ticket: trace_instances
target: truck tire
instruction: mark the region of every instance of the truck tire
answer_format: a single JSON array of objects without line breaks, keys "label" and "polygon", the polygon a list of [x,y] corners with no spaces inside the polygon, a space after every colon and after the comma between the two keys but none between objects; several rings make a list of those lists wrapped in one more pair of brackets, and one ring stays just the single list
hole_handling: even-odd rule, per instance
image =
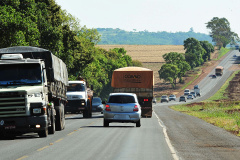
[{"label": "truck tire", "polygon": [[83,113],[83,118],[88,118],[88,110],[84,110]]},{"label": "truck tire", "polygon": [[45,129],[38,132],[39,137],[43,138],[41,137],[47,137],[48,135],[48,128],[45,128]]},{"label": "truck tire", "polygon": [[136,127],[140,127],[141,125],[141,121],[140,120],[136,122]]},{"label": "truck tire", "polygon": [[104,119],[103,124],[104,127],[109,127],[109,122],[108,121]]},{"label": "truck tire", "polygon": [[91,105],[89,100],[88,99],[87,103],[88,117],[88,118],[92,118],[92,110]]},{"label": "truck tire", "polygon": [[51,126],[47,129],[49,130],[49,134],[54,134],[56,129],[55,126],[55,114],[54,116],[52,112],[51,119]]},{"label": "truck tire", "polygon": [[58,110],[56,110],[56,123],[55,121],[56,126],[56,130],[59,131],[63,130],[65,127],[65,120],[64,107],[62,103]]}]

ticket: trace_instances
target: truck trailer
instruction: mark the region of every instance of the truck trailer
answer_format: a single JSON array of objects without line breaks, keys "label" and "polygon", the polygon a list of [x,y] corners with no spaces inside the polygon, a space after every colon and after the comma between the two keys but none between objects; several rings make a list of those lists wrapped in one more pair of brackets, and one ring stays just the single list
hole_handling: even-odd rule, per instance
[{"label": "truck trailer", "polygon": [[223,72],[223,68],[224,69],[222,66],[218,66],[215,68],[215,72],[216,76],[222,76]]},{"label": "truck trailer", "polygon": [[152,117],[152,107],[153,91],[154,79],[153,75],[153,71],[149,69],[140,67],[123,67],[125,68],[121,68],[114,70],[112,77],[112,81],[111,85],[113,88],[113,92],[116,93],[134,93],[137,95],[139,103],[141,106],[142,113],[142,117]]},{"label": "truck trailer", "polygon": [[65,63],[60,59],[55,56],[48,50],[40,48],[28,46],[15,46],[17,47],[12,47],[0,49],[0,127],[0,134],[17,133],[21,134],[33,132],[37,133],[41,137],[47,137],[48,134],[54,134],[56,130],[63,130],[65,127],[65,117],[64,110],[67,100],[66,94],[68,83],[68,72]]}]

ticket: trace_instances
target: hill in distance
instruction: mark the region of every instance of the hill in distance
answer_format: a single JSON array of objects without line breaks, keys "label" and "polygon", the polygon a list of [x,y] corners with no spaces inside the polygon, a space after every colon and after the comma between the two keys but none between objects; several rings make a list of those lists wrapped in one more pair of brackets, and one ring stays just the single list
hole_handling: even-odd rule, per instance
[{"label": "hill in distance", "polygon": [[99,33],[101,36],[101,41],[97,44],[101,45],[106,44],[111,45],[115,44],[142,45],[183,45],[185,40],[192,37],[200,41],[207,41],[212,44],[212,39],[209,35],[202,33],[196,33],[192,30],[190,28],[190,31],[186,32],[179,32],[173,33],[164,31],[160,32],[156,32],[140,31],[139,32],[133,31],[128,31],[122,30],[118,28],[115,29],[111,28],[96,28]]}]

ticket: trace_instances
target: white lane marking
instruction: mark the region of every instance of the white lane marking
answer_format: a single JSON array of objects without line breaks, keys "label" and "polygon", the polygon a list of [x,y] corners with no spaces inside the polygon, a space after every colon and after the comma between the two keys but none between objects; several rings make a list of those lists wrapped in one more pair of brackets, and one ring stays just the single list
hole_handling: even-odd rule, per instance
[{"label": "white lane marking", "polygon": [[175,150],[170,141],[169,137],[168,137],[166,128],[163,124],[163,123],[160,119],[155,112],[154,110],[153,112],[157,118],[160,126],[163,128],[163,132],[165,137],[165,139],[170,150],[174,160],[179,160],[179,157],[177,155]]}]

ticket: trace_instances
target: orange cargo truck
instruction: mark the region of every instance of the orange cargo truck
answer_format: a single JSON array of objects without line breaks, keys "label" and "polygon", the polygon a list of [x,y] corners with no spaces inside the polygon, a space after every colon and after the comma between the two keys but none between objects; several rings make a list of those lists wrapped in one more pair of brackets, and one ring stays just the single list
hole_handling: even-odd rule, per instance
[{"label": "orange cargo truck", "polygon": [[217,66],[215,69],[215,73],[217,77],[218,75],[221,76],[222,76],[224,68],[221,66]]},{"label": "orange cargo truck", "polygon": [[113,92],[116,93],[135,93],[138,97],[139,104],[141,105],[142,113],[142,117],[152,117],[152,107],[153,91],[154,79],[153,75],[153,71],[149,69],[140,67],[123,67],[125,68],[121,68],[114,70],[112,77],[112,81],[111,85],[113,88]]}]

